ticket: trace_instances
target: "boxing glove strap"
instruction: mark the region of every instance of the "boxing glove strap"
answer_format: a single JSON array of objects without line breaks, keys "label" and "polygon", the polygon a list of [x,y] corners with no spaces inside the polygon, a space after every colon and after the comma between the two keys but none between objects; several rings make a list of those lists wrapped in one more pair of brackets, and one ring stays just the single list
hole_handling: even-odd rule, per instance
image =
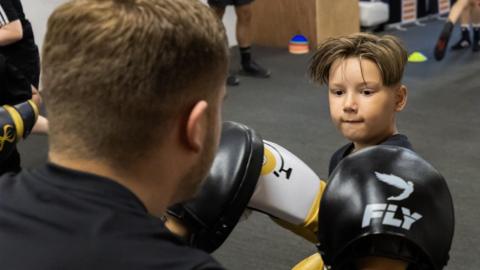
[{"label": "boxing glove strap", "polygon": [[31,132],[38,118],[39,112],[39,110],[37,106],[32,100],[27,100],[29,101],[18,104],[14,106],[15,109],[18,113],[23,121],[23,133],[21,137],[26,138]]},{"label": "boxing glove strap", "polygon": [[9,105],[6,105],[2,106],[9,115],[14,125],[16,132],[15,141],[17,141],[23,136],[24,132],[24,123],[21,116],[17,110],[13,107]]}]

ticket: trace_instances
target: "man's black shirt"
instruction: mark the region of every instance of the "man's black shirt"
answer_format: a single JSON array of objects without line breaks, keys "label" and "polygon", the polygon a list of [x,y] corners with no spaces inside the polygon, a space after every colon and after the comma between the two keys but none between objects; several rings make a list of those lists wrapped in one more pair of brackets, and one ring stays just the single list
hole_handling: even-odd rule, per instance
[{"label": "man's black shirt", "polygon": [[[347,156],[352,152],[354,148],[354,144],[351,142],[343,146],[335,152],[332,156],[330,160],[329,167],[329,175],[331,174],[341,160]],[[387,145],[398,146],[406,148],[412,150],[412,146],[407,137],[407,136],[400,134],[395,134],[383,142],[378,145]]]},{"label": "man's black shirt", "polygon": [[112,180],[94,175],[71,170],[51,164],[48,164],[38,169],[21,171],[18,175],[6,174],[0,178],[0,258],[1,268],[18,270],[27,269],[47,270],[64,269],[199,269],[223,269],[209,254],[189,247],[166,229],[162,220],[148,214],[143,204],[132,192]]}]

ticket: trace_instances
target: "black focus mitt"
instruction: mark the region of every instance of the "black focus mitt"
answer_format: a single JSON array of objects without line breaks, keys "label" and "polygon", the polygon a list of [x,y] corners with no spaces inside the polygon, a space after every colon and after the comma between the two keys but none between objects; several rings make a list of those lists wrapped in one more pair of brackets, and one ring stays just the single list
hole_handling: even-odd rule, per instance
[{"label": "black focus mitt", "polygon": [[190,245],[208,252],[213,252],[223,243],[234,228],[245,210],[254,191],[261,172],[263,160],[263,142],[259,135],[253,130],[244,125],[233,122],[225,122],[222,127],[221,139],[220,144],[208,176],[201,189],[194,199],[168,207],[168,214],[176,218],[186,225],[190,233],[188,239]]},{"label": "black focus mitt", "polygon": [[389,258],[407,262],[409,269],[440,270],[447,264],[454,231],[454,212],[452,200],[448,187],[442,175],[427,162],[412,151],[404,148],[391,146],[375,146],[359,151],[344,159],[337,167],[331,175],[322,199],[319,214],[319,250],[326,264],[333,269],[355,269],[355,263],[358,259],[372,256]]}]

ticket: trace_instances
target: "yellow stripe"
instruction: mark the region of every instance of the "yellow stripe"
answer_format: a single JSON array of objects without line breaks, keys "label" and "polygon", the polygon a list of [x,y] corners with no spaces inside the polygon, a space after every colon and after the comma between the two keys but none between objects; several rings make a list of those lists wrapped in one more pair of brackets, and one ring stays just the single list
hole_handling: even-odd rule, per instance
[{"label": "yellow stripe", "polygon": [[33,109],[35,116],[35,121],[33,122],[36,122],[38,118],[39,114],[39,109],[37,105],[31,100],[28,100],[28,102],[31,106]]},{"label": "yellow stripe", "polygon": [[322,196],[326,186],[326,182],[320,180],[320,184],[319,189],[311,206],[307,216],[302,224],[297,225],[272,217],[273,221],[282,227],[291,231],[309,241],[315,244],[318,242],[316,234],[318,230],[318,218],[320,203]]},{"label": "yellow stripe", "polygon": [[264,147],[264,158],[263,162],[264,162],[262,166],[261,173],[262,176],[265,175],[269,174],[273,172],[276,166],[276,161],[275,157],[271,151],[266,147]]},{"label": "yellow stripe", "polygon": [[11,106],[7,105],[4,105],[3,107],[10,115],[15,125],[17,136],[17,140],[20,138],[22,138],[24,133],[24,123],[22,118],[21,117],[21,116],[17,110]]},{"label": "yellow stripe", "polygon": [[315,228],[315,233],[317,230],[316,228],[318,224],[318,215],[320,204],[320,203],[326,184],[324,181],[320,180],[320,185],[319,190],[317,193],[314,201],[302,226],[307,227],[312,227],[312,225],[314,225],[312,229]]},{"label": "yellow stripe", "polygon": [[292,270],[320,270],[324,269],[324,264],[322,259],[319,253],[316,253],[310,256],[311,257],[306,258],[293,267]]}]

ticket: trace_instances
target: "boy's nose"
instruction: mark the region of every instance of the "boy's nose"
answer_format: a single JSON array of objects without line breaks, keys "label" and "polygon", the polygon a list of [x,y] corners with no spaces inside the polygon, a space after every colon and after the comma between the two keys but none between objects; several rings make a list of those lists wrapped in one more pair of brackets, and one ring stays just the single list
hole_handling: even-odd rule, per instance
[{"label": "boy's nose", "polygon": [[353,94],[346,94],[344,102],[343,111],[346,113],[353,113],[358,111],[358,107],[357,103]]}]

